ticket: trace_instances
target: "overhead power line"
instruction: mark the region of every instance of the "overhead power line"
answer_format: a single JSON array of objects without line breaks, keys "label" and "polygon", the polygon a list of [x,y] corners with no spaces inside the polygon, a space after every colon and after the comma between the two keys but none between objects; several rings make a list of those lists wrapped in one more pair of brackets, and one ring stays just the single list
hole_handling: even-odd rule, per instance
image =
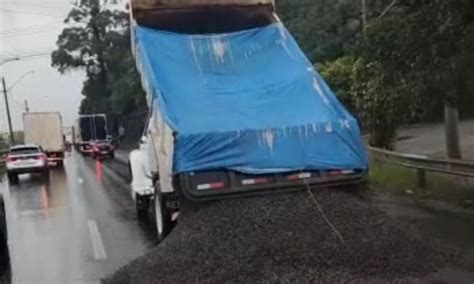
[{"label": "overhead power line", "polygon": [[63,22],[61,21],[56,21],[48,23],[39,25],[35,25],[20,27],[17,28],[0,30],[0,35],[6,35],[19,33],[24,32],[31,31],[39,29],[49,28],[53,26],[57,26],[59,24]]},{"label": "overhead power line", "polygon": [[44,13],[33,11],[25,11],[15,10],[0,8],[0,12],[10,13],[23,14],[37,15],[41,16],[54,17],[61,18],[65,18],[65,15],[59,15]]},{"label": "overhead power line", "polygon": [[12,34],[5,34],[7,35],[0,34],[0,38],[4,39],[7,38],[17,37],[26,36],[34,36],[39,34],[40,33],[56,32],[56,31],[50,28],[44,28],[42,29],[33,30],[22,32],[20,32]]},{"label": "overhead power line", "polygon": [[43,2],[39,2],[41,3],[40,5],[38,2],[34,3],[16,2],[11,1],[9,2],[0,2],[0,4],[3,4],[9,6],[11,5],[14,6],[26,7],[24,6],[31,7],[35,7],[47,9],[58,10],[64,10],[64,9],[69,7],[70,5],[67,3],[58,3],[60,2],[50,5],[52,4],[47,4]]}]

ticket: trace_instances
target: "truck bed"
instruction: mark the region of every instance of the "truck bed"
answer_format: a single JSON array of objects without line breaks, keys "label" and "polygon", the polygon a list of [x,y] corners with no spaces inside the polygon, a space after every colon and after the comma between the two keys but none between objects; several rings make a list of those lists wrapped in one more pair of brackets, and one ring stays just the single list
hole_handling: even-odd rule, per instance
[{"label": "truck bed", "polygon": [[180,9],[194,7],[224,6],[246,6],[265,5],[269,5],[274,6],[274,0],[133,0],[131,1],[134,11],[139,10],[171,9]]},{"label": "truck bed", "polygon": [[134,0],[132,3],[133,17],[137,24],[141,26],[157,29],[175,32],[193,34],[203,34],[229,32],[264,26],[276,22],[274,11],[274,4],[272,0],[166,0]]},{"label": "truck bed", "polygon": [[46,152],[62,152],[64,148],[62,119],[59,112],[32,112],[23,114],[24,138],[26,144],[33,144],[41,146]]}]

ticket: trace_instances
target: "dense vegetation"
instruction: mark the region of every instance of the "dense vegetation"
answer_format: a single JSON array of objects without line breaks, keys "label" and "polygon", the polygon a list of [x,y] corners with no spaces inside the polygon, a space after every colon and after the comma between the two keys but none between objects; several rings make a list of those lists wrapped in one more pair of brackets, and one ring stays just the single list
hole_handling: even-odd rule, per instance
[{"label": "dense vegetation", "polygon": [[57,40],[57,50],[52,53],[52,65],[62,73],[72,70],[80,69],[85,71],[86,77],[82,91],[84,97],[79,110],[80,114],[97,113],[103,113],[107,114],[112,130],[116,129],[118,124],[122,124],[127,116],[145,107],[145,97],[142,90],[138,74],[135,68],[130,46],[130,33],[129,18],[127,13],[120,11],[105,9],[100,0],[82,0],[71,10],[64,22],[70,25],[62,31]]},{"label": "dense vegetation", "polygon": [[293,34],[340,98],[363,122],[366,130],[371,133],[371,143],[377,146],[390,147],[396,132],[396,128],[404,123],[417,122],[421,120],[442,120],[444,105],[460,109],[461,116],[474,116],[474,53],[468,51],[474,45],[474,0],[396,0],[391,3],[387,1],[366,1],[367,23],[363,25],[361,1],[341,0],[336,1],[316,0],[299,1],[281,0],[279,6],[279,12]]},{"label": "dense vegetation", "polygon": [[[474,53],[468,51],[474,44],[474,0],[393,0],[392,2],[379,0],[365,0],[366,6],[362,7],[364,1],[344,0],[277,0],[278,13],[308,56],[344,103],[361,121],[365,130],[371,134],[371,145],[390,148],[399,125],[426,120],[442,120],[444,107],[459,108],[462,116],[474,116]],[[97,0],[81,0],[64,21],[72,26],[64,29],[57,42],[58,48],[52,55],[52,63],[60,72],[80,68],[85,70],[87,76],[82,92],[85,97],[81,105],[80,113],[104,112],[113,118],[124,116],[144,107],[144,97],[130,52],[128,17],[126,13],[103,9]]]}]

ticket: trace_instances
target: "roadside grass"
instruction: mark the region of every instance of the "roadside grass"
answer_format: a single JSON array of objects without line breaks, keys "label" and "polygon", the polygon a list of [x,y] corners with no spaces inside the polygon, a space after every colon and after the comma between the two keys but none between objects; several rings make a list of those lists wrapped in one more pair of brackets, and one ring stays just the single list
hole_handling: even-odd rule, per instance
[{"label": "roadside grass", "polygon": [[408,196],[418,199],[430,199],[437,200],[454,204],[464,207],[474,209],[474,179],[460,177],[427,172],[426,177],[427,184],[425,188],[418,187],[416,170],[397,165],[392,164],[378,160],[372,159],[369,175],[371,190],[377,192],[394,194]]}]

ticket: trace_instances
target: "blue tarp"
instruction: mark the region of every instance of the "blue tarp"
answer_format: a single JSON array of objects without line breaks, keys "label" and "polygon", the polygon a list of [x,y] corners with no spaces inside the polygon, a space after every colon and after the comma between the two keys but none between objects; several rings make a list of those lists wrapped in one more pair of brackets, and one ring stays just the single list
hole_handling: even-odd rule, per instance
[{"label": "blue tarp", "polygon": [[138,60],[141,61],[149,90],[164,119],[176,133],[175,139],[173,169],[175,173],[217,169],[230,169],[248,173],[262,173],[304,170],[367,169],[368,161],[357,122],[340,103],[304,55],[293,38],[280,22],[261,28],[232,33],[215,35],[185,35],[150,29],[137,26],[135,30]]}]

